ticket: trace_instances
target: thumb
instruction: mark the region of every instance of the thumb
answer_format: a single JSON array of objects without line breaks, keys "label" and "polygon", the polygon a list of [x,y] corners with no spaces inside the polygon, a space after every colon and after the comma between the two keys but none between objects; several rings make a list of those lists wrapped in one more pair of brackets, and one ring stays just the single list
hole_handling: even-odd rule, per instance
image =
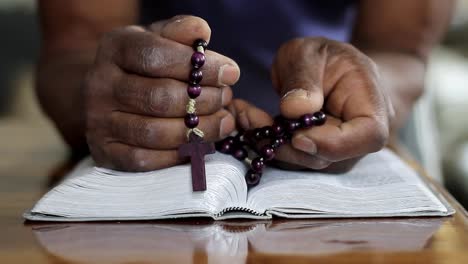
[{"label": "thumb", "polygon": [[322,83],[326,60],[324,52],[321,52],[320,42],[308,42],[303,39],[295,39],[286,43],[279,49],[272,68],[272,81],[277,91],[282,98],[280,102],[280,113],[287,118],[299,118],[301,115],[318,111],[323,107],[324,97]]},{"label": "thumb", "polygon": [[173,17],[169,19],[156,22],[150,25],[149,30],[156,34],[158,34],[165,38],[190,46],[191,46],[196,39],[202,39],[209,42],[211,35],[211,30],[207,22],[203,19],[199,17],[187,15],[179,15]]}]

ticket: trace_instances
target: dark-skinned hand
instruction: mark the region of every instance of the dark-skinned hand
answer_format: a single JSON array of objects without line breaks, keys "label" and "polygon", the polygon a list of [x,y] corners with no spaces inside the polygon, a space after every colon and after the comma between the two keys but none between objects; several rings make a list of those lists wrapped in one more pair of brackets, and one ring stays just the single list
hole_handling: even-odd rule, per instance
[{"label": "dark-skinned hand", "polygon": [[[389,136],[389,124],[394,114],[391,103],[383,85],[379,78],[379,74],[376,64],[369,58],[351,45],[322,38],[302,38],[289,41],[282,46],[277,53],[271,70],[273,86],[282,98],[279,106],[281,114],[288,118],[298,118],[303,114],[316,112],[322,109],[327,113],[327,121],[324,125],[298,131],[294,134],[291,144],[285,145],[277,150],[276,159],[281,164],[290,164],[292,168],[327,169],[333,171],[340,171],[349,169],[358,159],[369,153],[380,150],[386,143]],[[273,124],[272,117],[260,109],[245,101],[234,99],[230,108],[242,129],[251,129]]]},{"label": "dark-skinned hand", "polygon": [[[115,30],[105,35],[101,40],[94,64],[88,73],[84,83],[86,110],[86,134],[91,153],[97,165],[120,170],[133,171],[147,171],[172,166],[182,162],[177,153],[177,147],[186,141],[186,129],[184,124],[185,108],[188,99],[186,90],[190,68],[190,59],[193,52],[192,43],[199,38],[209,41],[211,32],[207,22],[197,17],[187,16],[178,16],[169,20],[156,22],[146,29],[138,26],[129,26]],[[239,68],[233,60],[215,52],[207,50],[202,82],[203,90],[197,101],[197,113],[200,117],[199,128],[204,131],[206,140],[215,141],[225,137],[235,129],[235,119],[224,107],[231,103],[232,93],[230,86],[236,83],[240,74]]]}]

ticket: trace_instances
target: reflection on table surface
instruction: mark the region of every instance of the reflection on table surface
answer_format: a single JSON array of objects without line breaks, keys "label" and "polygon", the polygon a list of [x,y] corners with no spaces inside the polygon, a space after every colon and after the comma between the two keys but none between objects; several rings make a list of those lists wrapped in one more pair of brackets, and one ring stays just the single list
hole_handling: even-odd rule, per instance
[{"label": "reflection on table surface", "polygon": [[308,220],[243,221],[230,221],[216,222],[207,220],[175,222],[101,223],[73,223],[33,224],[29,225],[38,242],[51,258],[60,263],[67,261],[75,263],[129,263],[152,262],[160,260],[183,263],[214,263],[226,261],[226,257],[230,257],[230,263],[236,262],[244,263],[249,253],[262,254],[295,255],[320,255],[346,252],[393,251],[410,251],[421,250],[431,242],[431,238],[447,218],[413,218],[405,219]]}]

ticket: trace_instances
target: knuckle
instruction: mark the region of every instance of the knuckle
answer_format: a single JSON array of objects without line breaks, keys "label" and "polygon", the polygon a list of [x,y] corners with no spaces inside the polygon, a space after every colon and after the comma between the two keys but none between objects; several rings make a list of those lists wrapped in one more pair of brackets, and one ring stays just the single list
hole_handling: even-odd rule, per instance
[{"label": "knuckle", "polygon": [[98,122],[98,121],[93,114],[91,110],[86,110],[85,115],[85,127],[86,133],[90,133],[90,134],[94,133],[98,129],[100,122]]},{"label": "knuckle", "polygon": [[337,138],[334,138],[336,139],[324,141],[321,146],[318,146],[318,153],[322,154],[327,160],[334,161],[338,161],[342,159],[342,150],[350,148],[348,145],[351,143],[347,142],[344,142],[344,141]]},{"label": "knuckle", "polygon": [[127,75],[122,75],[119,79],[114,85],[112,91],[113,96],[116,101],[124,105],[128,105],[129,104],[129,100],[134,97],[138,98],[142,97],[143,98],[145,97],[140,95],[142,90],[137,88],[135,82],[130,80]]},{"label": "knuckle", "polygon": [[149,142],[153,142],[158,136],[159,132],[158,126],[144,119],[136,119],[131,126],[133,127],[129,128],[133,131],[133,133],[129,133],[139,145],[148,145]]},{"label": "knuckle", "polygon": [[388,126],[384,124],[381,121],[374,119],[371,123],[369,131],[370,131],[369,140],[371,142],[370,147],[371,145],[371,152],[375,152],[378,151],[384,147],[387,143],[389,138],[389,134],[390,134]]},{"label": "knuckle", "polygon": [[126,157],[127,161],[124,165],[124,169],[128,171],[142,172],[151,170],[149,160],[146,158],[145,151],[141,149],[135,148],[131,148],[128,152]]},{"label": "knuckle", "polygon": [[157,115],[165,115],[169,112],[171,105],[174,105],[174,94],[169,91],[170,90],[164,89],[159,89],[156,87],[148,89],[148,93],[145,100],[143,100],[144,104],[142,107],[146,108],[149,113],[153,113]]},{"label": "knuckle", "polygon": [[215,94],[210,94],[206,96],[202,96],[198,102],[197,101],[197,105],[202,112],[206,114],[207,113],[211,113],[222,108],[222,95],[221,90],[217,90]]},{"label": "knuckle", "polygon": [[96,70],[93,65],[93,67],[86,73],[83,83],[83,98],[87,109],[92,107],[94,106],[92,103],[96,97],[101,86],[102,82],[98,78]]}]

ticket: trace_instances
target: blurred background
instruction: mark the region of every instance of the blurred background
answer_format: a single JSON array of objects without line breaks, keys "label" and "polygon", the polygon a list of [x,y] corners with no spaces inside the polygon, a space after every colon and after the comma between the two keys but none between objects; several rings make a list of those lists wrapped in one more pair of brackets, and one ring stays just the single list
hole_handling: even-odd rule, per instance
[{"label": "blurred background", "polygon": [[[466,208],[468,204],[468,0],[458,0],[455,13],[451,27],[442,44],[432,54],[427,76],[426,92],[416,106],[410,121],[401,134],[406,146],[412,154],[424,167],[431,177],[445,185],[449,190]],[[35,0],[0,0],[0,150],[0,176],[19,170],[24,167],[36,166],[38,170],[51,169],[67,157],[66,147],[51,123],[42,113],[34,95],[34,65],[38,58],[39,36],[35,4]]]}]

